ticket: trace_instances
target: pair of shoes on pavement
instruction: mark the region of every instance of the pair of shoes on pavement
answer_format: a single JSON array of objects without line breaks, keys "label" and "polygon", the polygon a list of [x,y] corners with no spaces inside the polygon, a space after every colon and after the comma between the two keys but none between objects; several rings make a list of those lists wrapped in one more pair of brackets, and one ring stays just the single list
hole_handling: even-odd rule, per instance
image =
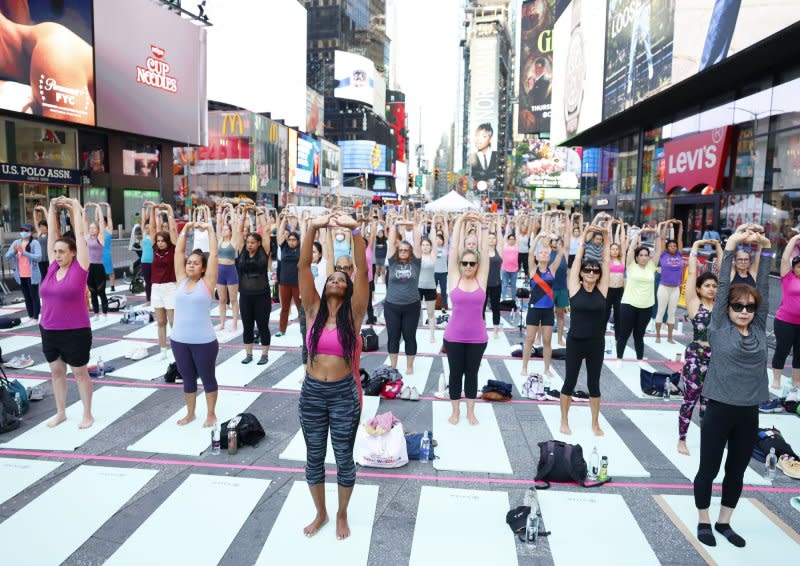
[{"label": "pair of shoes on pavement", "polygon": [[785,454],[778,459],[777,466],[785,475],[794,479],[800,479],[800,461],[797,460]]},{"label": "pair of shoes on pavement", "polygon": [[418,401],[420,400],[420,395],[416,387],[405,386],[402,390],[399,397],[403,400]]},{"label": "pair of shoes on pavement", "polygon": [[[268,362],[268,356],[262,355],[258,362],[257,361],[257,365],[266,365]],[[243,364],[248,364],[252,362],[253,360],[253,356],[251,355],[246,355],[246,357],[240,362]]]},{"label": "pair of shoes on pavement", "polygon": [[26,354],[14,357],[10,360],[4,363],[5,366],[13,369],[22,369],[27,368],[35,364],[30,356]]},{"label": "pair of shoes on pavement", "polygon": [[575,402],[588,402],[589,398],[589,395],[585,392],[581,390],[575,390],[572,396],[572,400]]},{"label": "pair of shoes on pavement", "polygon": [[781,402],[781,400],[776,398],[764,403],[759,404],[759,412],[764,413],[779,413],[784,412],[784,408]]},{"label": "pair of shoes on pavement", "polygon": [[147,347],[137,347],[124,356],[126,359],[137,360],[141,360],[145,358],[149,355]]}]

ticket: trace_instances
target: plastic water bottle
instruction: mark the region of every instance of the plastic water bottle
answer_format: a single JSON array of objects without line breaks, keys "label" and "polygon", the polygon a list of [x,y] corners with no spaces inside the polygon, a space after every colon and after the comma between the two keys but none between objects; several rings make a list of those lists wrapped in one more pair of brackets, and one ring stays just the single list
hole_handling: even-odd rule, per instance
[{"label": "plastic water bottle", "polygon": [[600,468],[600,457],[596,446],[595,446],[590,456],[588,478],[592,480],[597,480]]},{"label": "plastic water bottle", "polygon": [[765,463],[765,474],[767,478],[770,482],[774,481],[776,475],[777,461],[778,459],[773,446],[766,458]]},{"label": "plastic water bottle", "polygon": [[22,418],[23,414],[21,403],[21,396],[19,392],[15,392],[14,395],[14,400],[16,407],[16,415],[18,418]]},{"label": "plastic water bottle", "polygon": [[526,525],[525,535],[525,539],[528,544],[534,546],[537,544],[540,518],[538,514],[531,512],[528,517]]},{"label": "plastic water bottle", "polygon": [[420,442],[420,462],[424,463],[428,463],[430,460],[430,454],[431,442],[429,432],[425,431],[422,438]]},{"label": "plastic water bottle", "polygon": [[608,478],[608,460],[607,456],[602,456],[600,470],[597,477],[598,481],[606,481]]},{"label": "plastic water bottle", "polygon": [[105,375],[105,368],[104,363],[102,357],[98,357],[97,364],[97,377],[102,379]]},{"label": "plastic water bottle", "polygon": [[220,455],[220,433],[219,426],[215,424],[211,431],[211,447],[213,455]]},{"label": "plastic water bottle", "polygon": [[670,384],[671,386],[670,379],[668,378],[666,379],[665,379],[663,391],[662,396],[663,401],[669,401],[671,397],[671,389]]}]

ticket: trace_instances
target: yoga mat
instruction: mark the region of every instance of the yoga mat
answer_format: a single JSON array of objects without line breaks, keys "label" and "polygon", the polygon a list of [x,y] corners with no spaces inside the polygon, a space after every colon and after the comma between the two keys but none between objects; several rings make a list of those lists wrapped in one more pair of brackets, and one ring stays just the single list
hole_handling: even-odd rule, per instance
[{"label": "yoga mat", "polygon": [[796,453],[797,451],[796,447],[800,446],[800,419],[795,415],[786,412],[770,414],[759,413],[759,427],[762,428],[774,427],[781,431],[782,435],[788,444],[792,445]]},{"label": "yoga mat", "polygon": [[[157,564],[218,564],[270,484],[270,480],[239,477],[191,474],[139,527],[117,550],[104,565],[109,566],[139,566],[144,563]],[[209,500],[201,495],[213,496],[213,505],[209,504]],[[169,544],[164,544],[165,533],[169,533]]]},{"label": "yoga mat", "polygon": [[315,516],[314,506],[307,484],[302,481],[295,481],[292,486],[255,565],[258,566],[285,564],[339,566],[352,566],[367,565],[379,489],[376,485],[356,484],[348,508],[348,521],[351,532],[350,537],[344,540],[337,540],[335,519],[338,502],[337,484],[325,483],[325,498],[329,522],[311,539],[303,534],[303,529]]},{"label": "yoga mat", "polygon": [[166,359],[164,358],[157,345],[152,345],[149,351],[152,353],[149,357],[129,364],[124,367],[119,368],[107,375],[117,378],[121,377],[131,379],[145,381],[150,381],[163,377],[170,363],[174,361],[174,357],[172,351],[168,350]]},{"label": "yoga mat", "polygon": [[401,354],[398,358],[397,368],[403,377],[403,386],[416,387],[421,396],[426,388],[430,372],[433,364],[434,358],[429,356],[419,356],[415,357],[414,366],[414,373],[408,376],[406,372],[407,365],[405,356]]},{"label": "yoga mat", "polygon": [[[660,563],[621,494],[590,492],[539,490],[538,494],[544,525],[551,534],[541,542],[548,541],[555,566],[582,564],[613,563],[628,563],[622,559],[621,552],[638,566]],[[576,539],[575,533],[581,533],[580,540]]]},{"label": "yoga mat", "polygon": [[649,336],[645,336],[644,340],[645,346],[654,350],[662,357],[670,361],[674,361],[676,358],[676,354],[680,354],[681,358],[679,359],[683,360],[686,346],[680,343],[671,344],[667,341],[666,337],[662,335],[661,343],[655,343],[655,337]]},{"label": "yoga mat", "polygon": [[[140,439],[126,448],[130,451],[147,452],[161,454],[174,454],[190,456],[197,456],[210,447],[210,436],[211,428],[203,426],[207,413],[205,394],[199,393],[196,400],[196,416],[195,420],[184,426],[177,425],[177,421],[186,415],[186,408],[182,407]],[[217,419],[220,424],[243,412],[257,399],[260,394],[255,392],[225,390],[219,392],[216,408]]]},{"label": "yoga mat", "polygon": [[[126,335],[125,336],[126,339],[135,339],[158,340],[158,327],[157,322],[153,322],[140,327]],[[169,338],[171,331],[171,326],[167,323],[167,338]]]},{"label": "yoga mat", "polygon": [[271,340],[271,345],[273,346],[301,348],[303,339],[299,324],[297,323],[292,323],[287,326],[286,333],[281,337],[276,336],[277,329],[272,333]]},{"label": "yoga mat", "polygon": [[[641,389],[640,372],[641,368],[650,371],[656,371],[648,362],[622,362],[615,359],[607,360],[604,364],[631,392],[635,396],[641,399],[648,399],[652,400],[656,398],[644,394]],[[679,401],[683,399],[681,395],[675,395],[671,397]]]},{"label": "yoga mat", "polygon": [[[128,361],[123,357],[136,348],[141,347],[146,348],[152,354],[154,348],[154,344],[139,341],[125,340],[121,340],[109,343],[100,342],[101,346],[91,349],[89,361],[90,365],[96,364],[99,358],[102,357],[105,366],[109,361],[119,359],[127,362]],[[48,363],[45,362],[26,369],[33,371],[48,373],[51,371]],[[72,373],[70,368],[68,366],[68,373]],[[111,365],[119,365],[115,363]]]},{"label": "yoga mat", "polygon": [[506,492],[422,486],[413,536],[409,566],[440,566],[444,563],[462,566],[517,565],[518,561],[515,536],[509,531],[504,521],[500,520],[509,511],[509,498]]},{"label": "yoga mat", "polygon": [[[506,377],[496,375],[494,370],[490,365],[488,360],[483,359],[479,367],[477,383],[478,392],[481,392],[483,387],[487,384],[490,379],[495,380],[499,379],[502,381],[506,381]],[[443,367],[443,372],[447,383],[449,384],[449,364],[446,357],[442,359]],[[435,392],[438,388],[439,375],[436,375],[432,385],[431,394]]]},{"label": "yoga mat", "polygon": [[258,365],[257,363],[261,356],[260,348],[254,347],[253,357],[253,361],[248,364],[241,364],[246,355],[244,351],[239,351],[235,353],[222,363],[216,366],[216,378],[219,385],[224,386],[244,387],[263,373],[271,369],[278,360],[283,356],[283,352],[277,351],[270,352],[269,357],[269,362],[265,365]]},{"label": "yoga mat", "polygon": [[494,338],[494,331],[491,329],[487,329],[488,336],[487,345],[484,355],[505,356],[511,356],[511,352],[518,346],[516,344],[512,344],[508,339],[506,333],[501,331],[499,338]]},{"label": "yoga mat", "polygon": [[37,345],[41,345],[41,337],[38,335],[34,336],[10,336],[6,338],[0,339],[0,347],[2,350],[4,357],[9,353],[25,349]]},{"label": "yoga mat", "polygon": [[[654,498],[686,538],[703,556],[721,566],[761,564],[784,557],[796,556],[800,542],[800,536],[758,501],[750,498],[741,498],[733,514],[732,523],[733,529],[746,540],[746,547],[738,548],[727,541],[723,535],[714,531],[717,544],[714,548],[704,545],[696,539],[697,519],[697,511],[692,495],[661,495]],[[713,523],[719,515],[721,498],[713,497],[709,511]]]},{"label": "yoga mat", "polygon": [[[443,342],[444,334],[444,330],[437,329],[435,332],[435,342],[431,343],[430,340],[430,330],[426,328],[418,328],[416,332],[417,348],[417,352],[421,354],[440,354]],[[401,337],[400,352],[404,352],[404,342]]]},{"label": "yoga mat", "polygon": [[632,453],[628,447],[601,413],[599,417],[599,425],[604,432],[604,436],[595,436],[591,427],[591,416],[590,409],[587,405],[580,406],[573,403],[569,412],[569,424],[573,434],[567,435],[560,433],[560,407],[555,405],[539,405],[538,407],[544,418],[551,434],[550,438],[583,446],[584,458],[588,463],[593,447],[597,447],[600,457],[607,456],[609,460],[609,476],[614,477],[650,477],[650,475]]},{"label": "yoga mat", "polygon": [[[610,361],[617,359],[616,354],[616,341],[614,336],[607,336],[605,338],[605,360]],[[636,353],[633,347],[626,345],[623,354],[624,359],[632,360],[636,359]],[[632,336],[628,341],[629,344],[633,344]]]},{"label": "yoga mat", "polygon": [[0,483],[0,504],[4,503],[32,485],[60,466],[62,462],[43,460],[37,460],[17,458],[0,458],[0,475],[3,479]]},{"label": "yoga mat", "polygon": [[433,462],[434,468],[441,471],[451,471],[508,474],[513,473],[502,436],[491,404],[479,402],[475,404],[475,412],[479,425],[470,425],[466,416],[466,403],[462,400],[460,410],[460,420],[457,425],[451,425],[448,421],[451,411],[451,403],[447,401],[436,401],[432,403],[433,419],[432,429],[438,442],[436,449],[437,458]]},{"label": "yoga mat", "polygon": [[82,401],[78,400],[66,408],[67,420],[54,428],[47,427],[47,421],[51,419],[53,414],[48,413],[45,420],[32,428],[2,444],[3,448],[8,449],[12,448],[34,450],[73,451],[94,437],[156,391],[154,389],[117,387],[106,386],[93,391],[92,410],[95,421],[93,425],[86,429],[79,429],[78,425],[82,419],[83,411]]},{"label": "yoga mat", "polygon": [[13,316],[22,314],[24,310],[24,302],[16,308],[12,306],[4,307],[0,307],[0,316]]},{"label": "yoga mat", "polygon": [[[270,322],[279,322],[281,309],[279,304],[275,304],[275,309],[270,312]],[[293,321],[298,318],[298,311],[296,307],[292,304],[290,308],[289,319],[288,317],[289,322]]]},{"label": "yoga mat", "polygon": [[286,377],[282,378],[279,382],[272,386],[274,389],[278,389],[300,391],[305,374],[305,366],[301,365],[290,372]]},{"label": "yoga mat", "polygon": [[93,313],[90,312],[90,325],[92,330],[95,331],[102,329],[121,322],[122,319],[122,315],[114,313],[109,313],[104,317],[102,317],[98,320],[95,319]]},{"label": "yoga mat", "polygon": [[0,547],[13,554],[8,563],[17,566],[32,566],[53,565],[62,563],[82,545],[106,522],[112,517],[157,474],[157,470],[82,465],[19,511],[0,524]]},{"label": "yoga mat", "polygon": [[[299,430],[284,450],[279,456],[279,459],[306,462],[306,444],[301,430]],[[376,416],[380,402],[380,397],[364,396],[361,417],[361,423],[370,419]],[[331,443],[330,430],[328,434],[325,462],[327,464],[335,464],[335,459]],[[362,425],[359,427],[356,437],[355,447],[359,445],[358,438],[365,433]],[[357,458],[357,454],[354,450],[354,458]]]},{"label": "yoga mat", "polygon": [[[678,433],[678,411],[652,411],[623,409],[623,412],[662,453],[678,470],[686,479],[693,480],[699,468],[700,454],[700,429],[694,422],[690,423],[686,441],[690,455],[686,456],[677,452]],[[754,485],[769,485],[769,482],[749,466],[745,471],[744,478],[744,483]],[[724,464],[727,454],[727,449],[723,455],[719,473],[713,483],[721,483],[724,476]]]},{"label": "yoga mat", "polygon": [[[552,389],[559,390],[563,387],[563,380],[553,364],[551,362],[551,369],[552,377],[548,376],[544,374],[544,360],[536,358],[530,358],[528,366],[528,373],[538,373],[544,377],[544,383]],[[506,367],[514,384],[517,389],[517,394],[520,394],[523,385],[528,377],[521,375],[522,363],[522,359],[513,359],[511,360],[503,360],[503,363]],[[582,378],[579,375],[579,384]]]},{"label": "yoga mat", "polygon": [[233,340],[242,336],[243,332],[243,326],[240,322],[237,326],[236,331],[233,331],[228,327],[224,330],[215,331],[216,336],[219,343],[227,343]]}]

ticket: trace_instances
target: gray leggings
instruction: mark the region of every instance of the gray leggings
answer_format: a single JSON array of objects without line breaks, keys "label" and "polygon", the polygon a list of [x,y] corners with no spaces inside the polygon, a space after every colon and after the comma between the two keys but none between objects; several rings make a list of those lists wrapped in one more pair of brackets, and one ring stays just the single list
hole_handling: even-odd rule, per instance
[{"label": "gray leggings", "polygon": [[331,433],[331,441],[337,465],[337,483],[343,487],[353,487],[356,479],[356,470],[353,455],[353,449],[361,415],[358,390],[353,375],[339,381],[328,382],[317,380],[307,373],[302,386],[299,404],[299,417],[307,449],[306,464],[306,477],[308,485],[324,484],[325,472],[324,462],[326,454],[328,429]]}]

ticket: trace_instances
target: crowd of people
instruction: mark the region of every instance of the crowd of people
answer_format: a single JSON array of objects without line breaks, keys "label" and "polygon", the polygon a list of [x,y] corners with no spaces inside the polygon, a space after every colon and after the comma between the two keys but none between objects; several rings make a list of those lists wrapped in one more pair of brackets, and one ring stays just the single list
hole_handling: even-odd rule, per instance
[{"label": "crowd of people", "polygon": [[[418,327],[434,343],[440,323],[448,318],[442,342],[449,374],[450,424],[459,424],[463,395],[468,425],[480,425],[475,413],[479,370],[489,341],[501,338],[501,306],[527,307],[521,374],[528,376],[532,354],[541,349],[544,376],[552,377],[553,340],[564,350],[565,372],[559,395],[562,434],[571,435],[569,412],[584,361],[593,433],[600,436],[601,372],[606,357],[606,334],[613,330],[617,358],[622,358],[632,335],[636,359],[643,360],[646,330],[654,321],[655,341],[675,342],[678,303],[684,281],[683,226],[678,219],[638,228],[602,212],[586,223],[581,215],[558,210],[510,215],[474,211],[444,214],[404,207],[384,212],[377,206],[354,209],[333,207],[323,212],[266,209],[251,203],[220,201],[214,216],[208,207],[197,207],[180,229],[170,204],[144,202],[136,235],[148,303],[157,321],[160,355],[166,359],[170,348],[182,377],[187,414],[176,423],[181,427],[196,419],[197,379],[202,381],[207,407],[203,426],[216,425],[218,332],[242,328],[243,364],[254,363],[253,343],[261,343],[260,365],[268,364],[270,347],[271,273],[275,261],[280,312],[276,337],[286,334],[294,306],[301,329],[305,373],[298,408],[307,450],[306,475],[317,514],[303,532],[312,537],[327,521],[324,485],[324,456],[329,432],[336,459],[339,494],[336,528],[338,538],[348,537],[347,507],[355,482],[353,447],[361,413],[362,394],[359,376],[362,325],[378,323],[373,304],[376,283],[386,286],[383,309],[390,366],[397,368],[402,341],[406,376],[414,373]],[[706,544],[716,544],[708,513],[712,486],[727,444],[722,510],[714,529],[736,545],[745,543],[730,527],[758,425],[759,405],[768,402],[766,321],[769,304],[770,242],[761,226],[744,223],[724,243],[712,238],[695,241],[688,255],[684,302],[693,337],[686,347],[682,375],[684,399],[678,415],[678,452],[688,454],[686,438],[695,408],[699,405],[701,421],[700,465],[693,485],[699,516],[698,538]],[[71,366],[84,408],[80,428],[92,426],[92,387],[87,368],[92,339],[86,294],[88,288],[95,317],[107,314],[106,277],[110,275],[111,207],[61,197],[35,211],[33,224],[25,224],[8,252],[31,319],[39,321],[43,351],[52,372],[56,411],[49,427],[66,421],[66,369]],[[773,387],[778,388],[788,354],[793,351],[791,396],[797,399],[800,382],[800,234],[790,240],[780,263],[782,293],[774,324]],[[212,324],[211,307],[219,298],[219,325]]]}]

